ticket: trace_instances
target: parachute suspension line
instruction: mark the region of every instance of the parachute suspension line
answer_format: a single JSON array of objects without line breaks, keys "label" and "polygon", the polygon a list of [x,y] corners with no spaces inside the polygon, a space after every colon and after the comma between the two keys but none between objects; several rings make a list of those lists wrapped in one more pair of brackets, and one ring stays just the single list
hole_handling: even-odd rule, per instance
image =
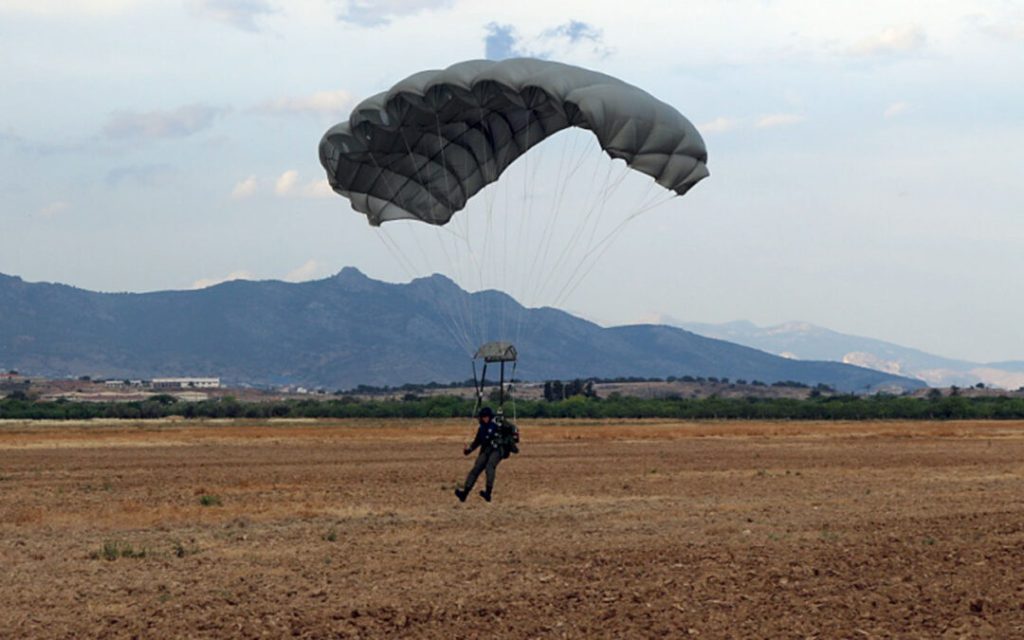
[{"label": "parachute suspension line", "polygon": [[673,191],[664,189],[656,182],[652,180],[649,184],[644,196],[641,200],[641,204],[635,209],[634,214],[637,215],[658,207],[672,200],[679,196]]},{"label": "parachute suspension line", "polygon": [[[484,263],[487,259],[487,255],[482,255],[472,242],[472,211],[466,210],[455,217],[463,219],[463,245],[467,254],[471,257],[472,264],[467,266],[467,273],[465,289],[469,291],[480,291],[484,289]],[[476,313],[471,314],[479,343],[485,339],[490,319],[490,315],[483,308]],[[483,169],[476,154],[470,144],[463,156],[463,175],[470,175],[470,161],[477,165],[475,169],[481,173],[481,179],[485,178]],[[478,109],[479,116],[478,127],[483,132],[484,114],[482,107]],[[471,199],[467,204],[473,204]],[[471,282],[474,275],[476,280]]]},{"label": "parachute suspension line", "polygon": [[[532,111],[528,106],[526,112],[526,123],[523,131],[524,141],[522,148],[523,169],[522,174],[522,198],[521,205],[516,213],[519,222],[514,245],[518,253],[524,246],[522,242],[523,231],[531,212],[532,201],[529,191],[531,165],[536,166],[537,162],[531,162],[533,154],[529,152],[530,148],[530,130]],[[515,263],[512,263],[512,275],[505,284],[507,294],[518,299],[520,295],[518,282],[521,278],[517,272]],[[518,313],[515,319],[509,318],[512,325],[509,329],[509,334],[501,336],[500,338],[517,342],[513,336],[517,331],[518,325],[521,320]],[[511,316],[511,309],[505,309],[504,313]],[[510,252],[506,250],[504,253],[506,262]]]},{"label": "parachute suspension line", "polygon": [[[537,155],[530,152],[531,119],[534,113],[532,109],[527,109],[524,159],[526,163],[524,167],[523,196],[526,211],[524,215],[520,214],[520,224],[516,244],[517,251],[516,259],[525,251],[524,234],[526,229],[536,229],[533,222],[534,212],[534,199],[531,195],[529,188],[530,184],[537,184],[537,175],[542,165],[544,158],[544,154],[539,155],[531,165],[531,156]],[[513,272],[517,282],[514,292],[510,292],[519,304],[515,306],[515,320],[513,332],[513,342],[518,344],[526,318],[525,299],[525,292],[527,284],[525,277],[525,269],[519,268],[514,263]],[[543,126],[538,118],[536,121],[543,134]],[[543,137],[537,142],[543,141]]]},{"label": "parachute suspension line", "polygon": [[598,206],[603,199],[603,194],[611,177],[611,165],[608,165],[604,173],[604,177],[600,184],[604,184],[604,188],[599,188],[597,178],[599,167],[595,161],[594,170],[591,174],[590,187],[586,190],[591,197],[582,217],[577,223],[554,263],[548,278],[544,284],[545,292],[564,262],[580,244],[580,239],[586,237],[588,224]]},{"label": "parachute suspension line", "polygon": [[[474,217],[473,209],[481,203],[485,205],[484,238],[491,237],[493,222],[494,188],[485,189],[479,200],[469,199],[467,211],[455,213],[447,224],[433,227],[438,235],[438,244],[449,265],[452,275],[459,287],[471,293],[460,297],[459,309],[474,339],[473,350],[483,341],[493,313],[474,313],[473,291],[485,290],[484,265],[490,257],[474,245],[470,218]],[[486,128],[484,109],[478,107],[478,129],[491,143],[492,138]],[[468,149],[462,157],[462,175],[469,175],[470,155],[479,165],[479,159]],[[440,117],[435,112],[435,124],[440,145],[442,139]],[[439,154],[446,169],[448,165],[445,151],[446,146],[440,146]],[[493,174],[485,170],[486,163],[479,169],[485,178]],[[469,260],[458,260],[458,256],[468,254]],[[449,177],[446,171],[445,180],[447,189]],[[488,144],[486,148],[492,148],[494,144]],[[447,232],[448,236],[441,237]]]},{"label": "parachute suspension line", "polygon": [[[449,223],[434,229],[451,268],[453,278],[459,288],[468,292],[472,288],[471,277],[476,259],[468,238],[465,224],[467,216],[460,214],[455,214]],[[458,297],[463,319],[469,330],[472,340],[471,348],[475,349],[479,341],[480,331],[478,314],[474,312],[471,294],[463,295],[459,293]],[[447,169],[448,163],[442,149],[442,161]],[[469,260],[460,260],[460,256],[467,256]],[[465,175],[465,165],[460,175]]]},{"label": "parachute suspension line", "polygon": [[666,204],[675,199],[678,195],[673,192],[671,192],[661,197],[652,198],[650,202],[647,203],[636,211],[631,217],[634,218]]},{"label": "parachute suspension line", "polygon": [[[458,271],[457,284],[464,290],[468,292],[473,289],[472,278],[474,267],[478,261],[469,240],[469,217],[463,213],[454,214],[450,223],[439,228],[442,234],[447,231],[451,240],[452,252],[457,264]],[[473,301],[470,292],[465,295],[459,295],[464,302],[463,307],[468,316],[467,321],[472,331],[474,338],[477,342],[481,332],[479,314],[473,312]],[[457,174],[460,178],[467,175],[468,164],[467,155],[463,153],[461,161],[461,172]],[[466,256],[467,260],[459,260],[459,256]]]},{"label": "parachute suspension line", "polygon": [[[458,246],[453,242],[447,242],[453,236],[457,238],[459,236],[446,226],[430,225],[433,227],[426,233],[433,234],[435,243],[444,257],[452,278],[460,287],[464,286],[463,267],[453,255],[459,255]],[[470,301],[463,296],[458,296],[459,300],[455,303],[461,308],[461,313],[449,311],[447,313],[465,337],[464,346],[467,352],[471,354],[476,349],[474,328],[472,324],[474,318],[470,308]],[[435,120],[438,142],[438,150],[444,175],[446,192],[450,192],[449,171],[439,116],[435,112]],[[427,256],[418,234],[413,233],[413,238],[423,256],[428,270],[431,262]],[[416,159],[403,131],[402,136],[406,149],[414,163]],[[418,180],[421,180],[419,167],[416,163]],[[448,232],[447,238],[440,230]],[[448,305],[442,304],[441,306],[448,309]]]},{"label": "parachute suspension line", "polygon": [[[487,363],[485,359],[482,369],[480,380],[480,385],[478,390],[477,409],[483,406],[485,400],[484,396],[484,392],[486,384]],[[476,411],[473,412],[476,414]]]},{"label": "parachute suspension line", "polygon": [[[401,136],[408,155],[415,168],[417,182],[423,183],[419,162],[417,160],[416,155],[412,150],[405,135],[405,131],[400,129]],[[424,260],[424,265],[429,266],[430,262],[422,243],[420,242],[418,234],[413,234],[416,246]]]},{"label": "parachute suspension line", "polygon": [[[584,255],[570,279],[563,288],[556,299],[556,305],[561,303],[568,299],[571,295],[586,278],[624,229],[626,225],[639,216],[672,200],[677,195],[671,192],[651,204],[634,212],[621,222],[610,232],[605,236]],[[581,274],[576,275],[585,264],[587,265]],[[597,253],[588,263],[587,261],[596,251]]]},{"label": "parachute suspension line", "polygon": [[[551,199],[551,210],[545,223],[543,236],[544,240],[543,248],[545,260],[551,248],[553,235],[551,231],[558,217],[558,213],[565,198],[565,194],[568,189],[568,184],[574,174],[578,173],[584,162],[586,151],[586,144],[578,157],[574,155],[580,135],[572,135],[572,151],[566,154],[566,145],[562,144],[562,159],[558,166],[558,174],[555,179],[555,197]],[[575,158],[572,168],[563,178],[562,173],[566,163],[566,155],[570,161]],[[542,254],[539,252],[534,258],[534,264],[530,268],[531,274],[537,274],[539,258]],[[540,264],[544,265],[544,260],[540,260]]]},{"label": "parachute suspension line", "polygon": [[[580,135],[572,135],[572,145],[562,144],[556,182],[550,206],[550,213],[541,225],[534,225],[533,221],[538,211],[529,197],[527,186],[531,179],[536,184],[536,179],[547,159],[546,154],[539,154],[532,166],[532,172],[528,169],[523,172],[524,192],[528,205],[522,220],[528,223],[530,229],[544,227],[541,237],[530,243],[533,255],[529,257],[528,248],[519,243],[524,259],[530,259],[530,268],[523,271],[522,286],[515,292],[523,307],[518,310],[515,331],[515,343],[521,343],[528,320],[528,309],[536,306],[538,301],[545,301],[544,293],[559,276],[558,268],[548,268],[548,257],[556,239],[561,239],[562,234],[552,232],[558,224],[560,210],[573,178],[585,165],[593,150],[592,145],[578,145],[580,140],[590,140]],[[586,193],[595,194],[599,167],[595,162],[590,173],[590,187]],[[586,226],[586,219],[579,222],[574,238],[581,236]],[[599,196],[590,196],[594,198],[590,206],[591,211],[601,201]],[[534,325],[525,333],[528,339],[539,329]],[[556,262],[557,267],[564,261],[565,256]],[[606,174],[604,181],[609,181]]]},{"label": "parachute suspension line", "polygon": [[[572,145],[566,162],[566,145],[562,146],[562,161],[558,170],[558,177],[551,203],[551,209],[545,224],[545,231],[540,243],[541,247],[534,255],[534,263],[538,268],[531,268],[532,298],[529,306],[535,307],[538,301],[555,306],[549,299],[549,291],[564,279],[563,265],[572,255],[581,238],[585,237],[588,223],[597,209],[605,204],[612,170],[611,163],[607,166],[604,176],[599,183],[600,166],[596,159],[603,156],[600,147],[595,148],[592,138],[580,135],[572,135]],[[562,207],[574,177],[590,160],[592,164],[586,201],[588,205],[580,208],[580,212],[586,212],[585,216],[574,224],[571,234],[551,232],[558,223]],[[553,266],[548,261],[555,237],[564,242]],[[525,331],[526,339],[531,339],[539,328],[537,324]],[[521,327],[515,340],[520,343],[523,339],[523,332]],[[616,182],[620,184],[626,173]],[[584,144],[577,144],[582,139]]]},{"label": "parachute suspension line", "polygon": [[[628,218],[618,225],[596,245],[588,251],[578,263],[569,278],[558,292],[553,305],[557,307],[564,303],[597,264],[614,239],[621,233],[625,226],[632,218]],[[588,262],[588,258],[593,254],[594,249],[602,248],[594,259]]]},{"label": "parachute suspension line", "polygon": [[[605,253],[612,242],[621,232],[627,223],[651,207],[644,206],[651,187],[649,183],[647,191],[641,199],[642,204],[615,227],[595,245],[594,241],[606,208],[606,203],[620,186],[628,174],[629,168],[626,164],[617,180],[607,184],[600,194],[601,200],[598,207],[597,218],[591,225],[588,239],[583,248],[585,253],[576,263],[572,272],[555,297],[555,306],[562,305],[596,266]],[[588,212],[587,220],[592,214]]]},{"label": "parachute suspension line", "polygon": [[[476,257],[468,240],[468,216],[460,214],[453,216],[448,224],[436,228],[441,236],[447,233],[447,237],[442,239],[447,240],[454,279],[461,289],[468,290],[472,289],[471,276],[473,271],[472,267],[476,262]],[[472,299],[466,296],[460,295],[461,304],[464,314],[464,319],[475,342],[480,335],[478,315],[472,311]],[[468,163],[467,154],[462,154],[461,168],[462,172],[456,174],[460,179],[467,174]],[[448,146],[457,145],[454,139],[441,148],[442,162],[447,170],[448,163],[444,153]],[[439,115],[435,114],[435,119],[440,133]],[[468,256],[469,261],[463,261],[458,258],[463,255]],[[445,172],[446,188],[448,181],[448,171]],[[452,168],[454,173],[455,166],[453,162]]]},{"label": "parachute suspension line", "polygon": [[[590,237],[585,246],[586,252],[578,262],[571,276],[564,284],[556,299],[558,305],[567,301],[578,287],[590,274],[629,222],[644,213],[671,200],[676,195],[672,192],[666,193],[656,190],[652,199],[651,192],[656,183],[652,181],[648,185],[643,196],[639,199],[640,203],[632,212],[603,238],[595,244],[594,239],[604,212],[603,208],[599,213],[598,219],[591,227]],[[605,189],[613,192],[621,185],[621,180]]]},{"label": "parachute suspension line", "polygon": [[[469,242],[469,238],[471,238],[471,217],[464,214],[460,216],[456,216],[456,224],[462,224],[460,229],[463,242],[470,256],[474,259],[474,263],[476,262],[475,257]],[[467,148],[462,156],[463,160],[462,165],[462,172],[459,179],[470,174],[469,169],[470,156],[472,155],[475,161],[475,156]],[[472,270],[470,269],[470,275],[472,275]]]},{"label": "parachute suspension line", "polygon": [[[507,183],[503,191],[504,195],[504,209],[505,215],[501,215],[503,231],[501,245],[502,249],[502,253],[500,282],[503,287],[507,280],[507,265],[505,249],[509,246],[509,222],[510,200],[509,195],[510,187]],[[500,319],[500,334],[504,334],[507,328],[507,324],[505,314],[501,314]],[[510,142],[515,143],[514,131]]]},{"label": "parachute suspension line", "polygon": [[[542,171],[544,157],[530,158],[529,149],[531,117],[528,113],[523,146],[522,203],[517,230],[510,229],[507,214],[502,224],[503,240],[500,250],[501,281],[496,288],[514,296],[521,304],[513,319],[509,309],[500,309],[500,338],[513,338],[517,342],[521,340],[527,316],[527,306],[559,280],[560,272],[581,245],[585,253],[573,266],[569,278],[562,283],[552,304],[556,307],[569,298],[600,260],[627,223],[638,215],[667,201],[648,197],[655,183],[649,184],[638,210],[595,243],[609,200],[629,175],[629,167],[624,164],[618,175],[612,178],[613,166],[609,163],[604,174],[603,185],[596,184],[599,167],[596,162],[591,175],[591,197],[568,242],[562,247],[554,264],[528,300],[526,289],[535,280],[536,270],[544,265],[540,257],[548,258],[555,234],[550,232],[555,225],[572,178],[587,161],[586,145],[576,159],[577,138],[572,139],[571,154],[567,145],[562,146],[550,216],[544,221],[540,247],[535,249],[529,268],[519,271],[510,262],[512,247],[524,249],[525,228],[532,228],[536,209],[528,187]],[[476,271],[478,289],[484,289],[483,262],[473,250],[469,237],[469,215],[454,216],[456,225],[435,226],[430,230],[436,234],[441,251],[460,287],[471,288],[467,270]],[[458,334],[458,340],[470,352],[476,343],[487,339],[486,330],[481,324],[491,317],[492,313],[473,313],[472,299],[459,295],[462,315],[445,308],[449,322]],[[434,114],[446,188],[450,188],[447,157],[439,116]],[[493,210],[497,195],[492,188],[486,196],[487,226],[493,225]],[[389,238],[388,248],[408,271],[409,257],[399,250],[395,241]],[[421,168],[403,132],[403,141],[420,179]],[[513,186],[498,180],[508,206]],[[464,264],[452,256],[460,255],[460,246],[469,253],[470,263]],[[382,173],[393,196],[396,192],[387,173]],[[566,155],[573,160],[571,171],[566,172]],[[423,246],[416,242],[419,251],[429,265]],[[468,168],[468,157],[463,159],[464,169]]]},{"label": "parachute suspension line", "polygon": [[499,383],[498,387],[499,393],[499,412],[502,411],[505,399],[505,362],[503,359],[500,363],[499,372]]},{"label": "parachute suspension line", "polygon": [[378,227],[374,235],[379,238],[387,249],[389,253],[403,269],[410,280],[416,279],[418,271],[417,266],[412,262],[406,252],[402,250],[396,241],[391,237],[386,229]]},{"label": "parachute suspension line", "polygon": [[[418,270],[382,225],[375,235],[379,238],[396,261],[406,272],[410,280],[416,278]],[[472,342],[468,335],[455,316],[450,313],[445,306],[441,305],[442,312],[445,328],[454,341],[460,344],[466,350],[472,353]]]},{"label": "parachute suspension line", "polygon": [[[375,234],[385,246],[389,252],[404,269],[411,281],[416,277],[417,270],[397,244],[389,235],[385,229],[379,228],[377,233]],[[445,329],[456,343],[462,344],[463,348],[468,348],[468,341],[464,334],[460,335],[458,324],[455,319],[445,312],[443,316]]]},{"label": "parachute suspension line", "polygon": [[[568,296],[567,290],[575,279],[577,283],[570,290],[575,290],[582,278],[577,278],[577,274],[587,265],[583,273],[583,277],[591,271],[615,238],[623,231],[626,225],[638,216],[642,212],[635,212],[626,218],[617,225],[596,244],[591,243],[587,252],[583,255],[569,279],[556,297],[556,304],[561,304]],[[597,252],[597,257],[588,263],[588,259]]]},{"label": "parachute suspension line", "polygon": [[[494,186],[484,189],[485,225],[484,238],[492,237],[493,229],[493,214],[497,196],[497,191],[500,185],[495,177],[495,182],[489,183]],[[487,139],[485,150],[490,152],[490,167],[496,174],[497,164],[494,142],[494,137],[488,124],[484,125],[486,118],[482,105],[478,108],[479,119],[482,124],[481,129]],[[483,260],[481,265],[478,276],[480,290],[484,288]]]},{"label": "parachute suspension line", "polygon": [[[444,241],[446,235],[453,245],[451,253],[457,256],[461,253],[458,246],[460,242],[466,248],[465,252],[473,266],[478,264],[477,257],[473,251],[468,239],[446,225],[435,229],[443,250],[450,262],[456,263],[458,258],[451,258]],[[477,314],[473,312],[472,303],[472,294],[467,291],[466,295],[459,295],[460,305],[464,315],[464,322],[468,326],[471,336],[470,352],[474,351],[478,347],[481,340],[482,332]],[[469,277],[465,275],[466,271],[472,272],[471,265],[462,266],[456,265],[452,268],[457,271],[456,282],[462,289],[469,289],[468,285],[463,283],[468,282]]]},{"label": "parachute suspension line", "polygon": [[[459,319],[448,311],[446,306],[442,304],[439,306],[443,309],[448,321],[454,330],[449,329],[451,333],[459,333],[464,337],[460,341],[468,353],[471,353],[475,347],[472,345],[473,341],[465,324],[459,322]],[[371,154],[369,156],[376,167],[380,170],[383,177],[388,188],[391,192],[392,201],[398,193],[388,176],[387,172],[382,169],[374,156]],[[424,259],[425,265],[429,266],[430,262],[422,245],[417,234],[413,233],[414,243]],[[397,253],[405,255],[391,237],[383,231],[383,224],[379,228],[394,245]],[[453,262],[446,252],[446,257],[451,264]],[[447,167],[445,166],[446,171],[445,175],[447,181]],[[414,164],[416,159],[412,157]]]},{"label": "parachute suspension line", "polygon": [[[581,244],[581,240],[586,236],[587,240],[583,244],[582,250],[588,252],[594,245],[594,239],[606,211],[608,202],[617,189],[622,185],[629,173],[629,166],[624,164],[620,173],[615,179],[611,180],[613,162],[608,167],[603,187],[598,190],[597,194],[580,227],[573,235],[572,240],[562,258],[563,259],[573,254]],[[575,267],[572,272],[579,269],[585,259],[575,260]],[[562,283],[563,287],[569,282],[567,280]],[[570,273],[569,280],[573,277]]]},{"label": "parachute suspension line", "polygon": [[[373,154],[368,154],[373,163],[380,171],[387,187],[391,193],[390,199],[394,199],[398,192],[393,185],[387,172],[377,162]],[[458,326],[457,320],[453,317],[449,316],[449,321],[457,331],[466,336],[466,328]],[[471,339],[468,336],[463,338],[462,342],[466,350],[471,353],[473,348]],[[386,233],[381,225],[380,230],[389,241],[394,242]],[[422,247],[419,243],[418,238],[416,243],[421,253],[426,257]],[[397,254],[404,255],[396,243],[395,248]],[[414,156],[412,161],[416,162]],[[454,334],[456,331],[449,331]],[[444,309],[444,304],[440,306]],[[445,173],[446,178],[447,180],[447,173]],[[427,260],[428,265],[430,260]]]},{"label": "parachute suspension line", "polygon": [[596,164],[592,175],[590,193],[594,194],[584,215],[578,222],[569,240],[562,249],[552,267],[548,276],[543,284],[543,291],[546,295],[549,286],[552,286],[552,282],[557,283],[554,278],[561,268],[563,263],[568,259],[579,244],[581,238],[586,237],[588,225],[595,211],[604,200],[611,177],[612,165],[608,164],[603,182],[605,189],[593,189],[598,171],[598,166]]},{"label": "parachute suspension line", "polygon": [[[472,416],[475,416],[480,408],[483,401],[483,391],[484,379],[483,375],[478,379],[477,375],[476,362],[475,358],[471,360],[473,372],[473,378],[475,394],[475,398],[474,407],[472,411]],[[484,377],[486,375],[486,361],[483,366]]]},{"label": "parachute suspension line", "polygon": [[[433,230],[435,238],[448,264],[454,280],[461,288],[462,284],[461,268],[456,257],[459,253],[457,246],[449,248],[449,240],[454,244],[455,233],[445,227],[440,227]],[[477,337],[474,324],[474,317],[469,296],[458,294],[457,308],[461,308],[461,320],[466,332],[470,337],[468,341],[468,350],[471,354],[475,348],[474,343]]]},{"label": "parachute suspension line", "polygon": [[[554,214],[554,201],[564,195],[565,187],[561,178],[565,169],[567,145],[561,144],[561,155],[549,154],[541,154],[530,179],[532,184],[539,184],[539,180],[552,173],[547,164],[554,160],[558,162],[555,187],[551,195],[552,211],[545,216],[545,207],[535,205],[533,197],[530,201],[530,218],[528,229],[545,229],[541,237],[528,240],[533,257],[529,265],[525,264],[530,256],[524,253],[523,258],[521,297],[519,322],[516,329],[516,343],[523,339],[524,329],[529,330],[530,312],[538,293],[536,267],[537,257],[541,252],[545,238],[550,247],[549,231],[557,218]],[[543,135],[543,120],[537,119]],[[535,220],[538,215],[542,216],[542,221]]]},{"label": "parachute suspension line", "polygon": [[[553,243],[553,239],[557,234],[552,233],[571,181],[583,166],[588,152],[588,144],[584,144],[577,155],[577,143],[582,135],[572,135],[572,148],[568,156],[573,168],[563,177],[562,170],[565,165],[565,155],[560,165],[556,185],[556,191],[544,229],[541,241],[541,248],[535,253],[531,270],[531,282],[536,282],[541,276],[541,271],[547,263]],[[534,308],[541,299],[541,295],[544,285],[535,285],[530,306]],[[563,144],[563,154],[566,148]],[[549,278],[551,273],[549,269]]]},{"label": "parachute suspension line", "polygon": [[627,176],[630,169],[624,162],[620,175],[613,183],[607,184],[603,190],[597,212],[597,218],[590,225],[590,233],[584,249],[591,248],[607,208],[608,201],[619,188],[622,184]]},{"label": "parachute suspension line", "polygon": [[[485,262],[492,264],[491,273],[495,271],[497,261],[490,255],[486,240],[494,237],[495,230],[494,219],[494,211],[498,196],[498,189],[502,186],[501,181],[497,180],[498,161],[494,138],[490,125],[486,120],[484,110],[481,105],[478,109],[481,133],[486,137],[484,165],[489,170],[486,178],[490,178],[493,173],[495,179],[489,186],[484,188],[484,206],[485,210],[484,231],[482,237],[485,241],[481,248],[482,258],[479,264],[478,274],[479,290],[485,290],[484,266]],[[489,315],[485,318],[490,326],[491,317]]]},{"label": "parachute suspension line", "polygon": [[415,278],[415,268],[404,254],[396,246],[392,246],[393,241],[389,237],[384,229],[378,227],[378,231],[373,235],[381,241],[392,256],[405,272],[408,277]]},{"label": "parachute suspension line", "polygon": [[514,425],[517,421],[517,413],[515,395],[515,374],[518,360],[514,360],[513,363],[511,377],[509,384],[509,398],[511,402],[513,416],[512,421]]},{"label": "parachute suspension line", "polygon": [[[566,184],[582,164],[582,155],[574,169],[563,179],[563,171],[567,162],[567,155],[570,160],[574,157],[577,142],[580,136],[572,135],[572,152],[567,153],[568,145],[562,144],[561,149],[561,159],[558,165],[555,186],[554,198],[552,197],[550,210],[545,220],[539,246],[535,252],[527,273],[528,282],[536,282],[538,264],[543,265],[542,255],[546,258],[552,243],[552,231],[557,212],[567,190]],[[524,304],[530,307],[535,307],[537,292],[535,288],[529,300],[524,300]]]},{"label": "parachute suspension line", "polygon": [[555,304],[559,305],[568,300],[579,286],[589,275],[596,266],[607,251],[624,228],[625,222],[603,241],[605,243],[603,247],[578,277],[575,271],[571,277],[570,281],[566,283],[567,290],[563,287],[564,294],[560,292]]}]

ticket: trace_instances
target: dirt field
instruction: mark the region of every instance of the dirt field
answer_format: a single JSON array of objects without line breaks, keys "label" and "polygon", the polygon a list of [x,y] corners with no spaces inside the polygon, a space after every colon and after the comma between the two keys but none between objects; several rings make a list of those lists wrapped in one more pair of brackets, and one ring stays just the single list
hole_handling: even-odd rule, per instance
[{"label": "dirt field", "polygon": [[457,502],[451,492],[470,465],[460,451],[471,430],[465,423],[390,424],[352,421],[291,423],[1,424],[0,442],[0,638],[169,637],[405,637],[996,638],[1024,638],[1024,423],[536,423],[523,426],[524,452],[500,466],[495,503]]}]

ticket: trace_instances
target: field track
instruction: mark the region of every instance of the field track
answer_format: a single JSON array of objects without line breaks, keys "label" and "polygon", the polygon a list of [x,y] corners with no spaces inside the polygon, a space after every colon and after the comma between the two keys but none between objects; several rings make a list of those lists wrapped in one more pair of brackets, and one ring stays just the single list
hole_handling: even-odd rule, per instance
[{"label": "field track", "polygon": [[0,638],[171,637],[248,638],[268,637],[877,638],[1024,638],[1024,422],[534,422],[523,425],[523,453],[501,464],[494,503],[456,501],[451,491],[470,466],[460,449],[472,432],[468,422],[379,421],[0,423]]}]

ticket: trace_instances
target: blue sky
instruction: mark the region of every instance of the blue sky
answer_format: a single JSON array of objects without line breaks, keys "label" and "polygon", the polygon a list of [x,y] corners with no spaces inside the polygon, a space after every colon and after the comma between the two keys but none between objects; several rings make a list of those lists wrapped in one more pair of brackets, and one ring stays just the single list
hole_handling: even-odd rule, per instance
[{"label": "blue sky", "polygon": [[622,77],[678,108],[698,126],[707,141],[712,177],[684,197],[634,220],[563,306],[604,323],[623,323],[668,316],[698,321],[748,319],[761,324],[802,320],[952,356],[981,360],[1024,359],[1024,301],[1018,293],[1024,266],[1024,159],[1024,6],[1011,1],[863,2],[760,1],[700,2],[564,2],[265,0],[78,0],[0,0],[0,272],[107,292],[198,287],[233,277],[302,280],[329,275],[350,264],[385,280],[408,279],[360,216],[326,187],[315,149],[324,129],[345,118],[355,103],[412,73],[471,58],[534,55],[577,64]]}]

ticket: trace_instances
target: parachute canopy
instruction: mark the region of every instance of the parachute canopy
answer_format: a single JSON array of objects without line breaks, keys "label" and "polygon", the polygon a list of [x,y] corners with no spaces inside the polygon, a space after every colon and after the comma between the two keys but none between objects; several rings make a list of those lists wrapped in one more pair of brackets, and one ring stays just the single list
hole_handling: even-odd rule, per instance
[{"label": "parachute canopy", "polygon": [[496,181],[510,164],[547,137],[570,126],[592,131],[609,157],[622,159],[633,169],[653,177],[658,184],[681,195],[708,175],[705,144],[694,126],[674,108],[638,88],[614,77],[562,63],[523,58],[498,61],[475,60],[414,74],[385,92],[364,100],[354,110],[348,121],[332,127],[322,138],[318,152],[332,189],[350,200],[354,209],[367,215],[371,226],[398,219],[413,219],[442,226],[485,186]]}]

